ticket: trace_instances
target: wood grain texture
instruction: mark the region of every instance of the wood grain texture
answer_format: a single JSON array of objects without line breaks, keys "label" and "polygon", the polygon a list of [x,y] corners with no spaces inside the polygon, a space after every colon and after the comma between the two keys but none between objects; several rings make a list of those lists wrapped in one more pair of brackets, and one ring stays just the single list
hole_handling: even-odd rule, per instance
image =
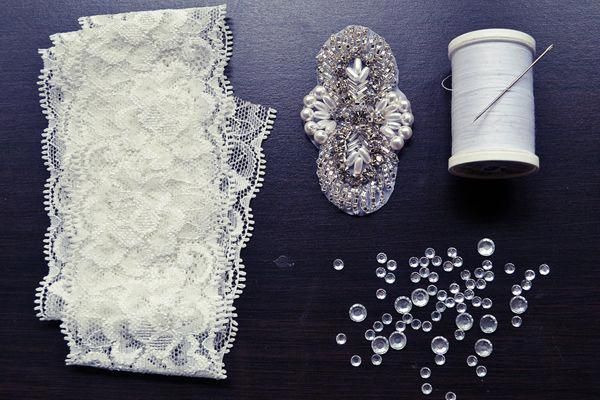
[{"label": "wood grain texture", "polygon": [[[49,46],[49,34],[77,29],[78,16],[171,7],[176,8],[207,5],[204,1],[152,1],[6,0],[0,18],[0,399],[366,399],[420,399],[418,368],[433,361],[425,335],[411,335],[406,350],[385,356],[381,367],[350,368],[349,357],[356,351],[366,360],[370,354],[361,336],[366,327],[347,320],[348,305],[359,300],[369,307],[369,322],[390,308],[393,297],[410,292],[405,260],[431,246],[441,250],[452,244],[460,249],[468,266],[480,261],[473,246],[484,235],[497,241],[495,263],[499,266],[510,260],[521,268],[547,262],[553,267],[548,279],[536,279],[522,329],[509,329],[508,290],[514,280],[499,272],[491,295],[501,327],[494,335],[495,354],[487,361],[488,377],[481,383],[464,361],[477,335],[460,343],[453,341],[446,368],[433,368],[434,400],[451,388],[463,399],[600,399],[597,359],[600,310],[599,285],[600,207],[600,123],[599,36],[600,4],[596,1],[381,1],[369,6],[365,1],[330,2],[228,1],[230,22],[234,35],[234,55],[227,70],[236,92],[242,98],[277,108],[279,112],[273,133],[264,145],[268,161],[265,186],[253,203],[256,224],[253,239],[243,253],[248,273],[247,287],[238,306],[240,331],[232,352],[226,358],[229,377],[225,382],[112,372],[98,369],[63,366],[67,348],[55,324],[36,321],[33,310],[34,289],[46,271],[41,244],[48,221],[42,206],[42,189],[46,174],[40,158],[40,139],[45,123],[38,104],[36,82],[41,63],[36,49]],[[299,113],[302,96],[315,84],[315,54],[328,36],[349,24],[365,24],[386,38],[396,53],[400,71],[400,87],[412,101],[416,121],[414,141],[401,153],[396,191],[385,208],[366,218],[353,218],[340,213],[321,195],[315,172],[316,150],[303,134]],[[554,42],[555,50],[535,68],[537,152],[542,162],[539,174],[506,182],[477,182],[451,177],[446,170],[450,147],[450,96],[439,87],[440,80],[450,72],[445,48],[453,37],[471,30],[493,27],[519,28],[535,37],[540,48]],[[390,299],[377,303],[374,292],[382,284],[374,278],[375,254],[383,250],[400,262],[397,284],[388,287]],[[453,325],[448,313],[432,333],[451,335]],[[294,266],[280,269],[272,261],[282,254],[294,259]],[[334,336],[341,330],[350,336],[346,347],[335,346]],[[347,267],[339,273],[331,269],[331,260],[343,257]]]}]

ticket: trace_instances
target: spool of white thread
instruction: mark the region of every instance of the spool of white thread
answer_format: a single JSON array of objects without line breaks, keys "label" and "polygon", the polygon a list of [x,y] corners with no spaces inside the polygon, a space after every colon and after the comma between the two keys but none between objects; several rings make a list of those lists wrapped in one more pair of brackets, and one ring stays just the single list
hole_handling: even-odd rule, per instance
[{"label": "spool of white thread", "polygon": [[448,171],[457,176],[488,179],[499,178],[508,178],[530,174],[539,168],[539,160],[535,153],[535,134],[533,80],[533,70],[528,72],[486,112],[474,123],[475,117],[505,88],[532,63],[535,52],[535,41],[533,37],[520,31],[505,29],[486,29],[467,33],[453,39],[448,46],[448,55],[452,65],[452,155],[449,160]]}]

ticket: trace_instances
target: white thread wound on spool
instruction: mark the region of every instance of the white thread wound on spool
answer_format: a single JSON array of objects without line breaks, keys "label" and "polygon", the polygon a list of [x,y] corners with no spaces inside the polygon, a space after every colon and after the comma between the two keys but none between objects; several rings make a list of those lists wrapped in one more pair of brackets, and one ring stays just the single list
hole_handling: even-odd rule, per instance
[{"label": "white thread wound on spool", "polygon": [[539,162],[535,152],[535,137],[533,79],[531,70],[519,81],[491,108],[479,119],[473,123],[474,118],[517,76],[531,64],[535,50],[535,42],[532,37],[521,32],[501,29],[490,29],[468,33],[453,40],[449,46],[449,57],[452,63],[452,156],[449,161],[449,171],[457,175],[484,178],[502,178],[528,174],[538,168]]}]

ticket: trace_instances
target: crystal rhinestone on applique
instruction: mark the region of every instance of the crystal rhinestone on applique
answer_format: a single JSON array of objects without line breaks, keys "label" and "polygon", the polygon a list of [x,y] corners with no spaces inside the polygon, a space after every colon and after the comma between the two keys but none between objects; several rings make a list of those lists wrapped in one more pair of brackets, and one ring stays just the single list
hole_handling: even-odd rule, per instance
[{"label": "crystal rhinestone on applique", "polygon": [[304,97],[303,108],[300,115],[304,122],[304,131],[320,150],[317,162],[317,173],[323,193],[337,207],[348,214],[360,216],[375,212],[386,203],[394,189],[398,160],[396,153],[412,135],[413,116],[410,103],[402,92],[397,88],[398,78],[398,69],[395,58],[389,45],[383,38],[366,27],[358,26],[349,26],[328,38],[317,56],[317,67],[318,85]]}]

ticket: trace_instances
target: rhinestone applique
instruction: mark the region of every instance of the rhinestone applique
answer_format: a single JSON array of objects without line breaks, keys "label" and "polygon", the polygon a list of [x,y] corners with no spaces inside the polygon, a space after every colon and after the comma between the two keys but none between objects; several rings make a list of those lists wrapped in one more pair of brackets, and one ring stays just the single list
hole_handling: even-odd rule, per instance
[{"label": "rhinestone applique", "polygon": [[301,112],[301,118],[305,121],[304,130],[311,140],[320,150],[317,162],[317,173],[322,191],[329,201],[348,214],[359,216],[375,212],[386,203],[394,189],[398,160],[396,153],[412,135],[411,125],[414,119],[409,101],[397,87],[398,69],[395,58],[388,43],[381,37],[366,27],[358,26],[349,26],[328,39],[316,57],[317,63],[318,85],[304,97],[304,107]]}]

